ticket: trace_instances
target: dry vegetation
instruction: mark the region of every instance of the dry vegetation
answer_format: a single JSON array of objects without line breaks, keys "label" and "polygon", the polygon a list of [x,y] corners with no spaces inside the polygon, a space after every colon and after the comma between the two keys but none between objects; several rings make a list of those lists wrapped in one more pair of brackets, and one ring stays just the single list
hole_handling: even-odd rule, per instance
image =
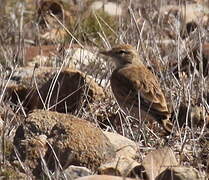
[{"label": "dry vegetation", "polygon": [[[140,156],[137,160],[140,164],[150,150],[169,146],[173,150],[179,165],[186,167],[194,167],[202,178],[209,179],[209,141],[208,137],[209,109],[209,81],[208,77],[209,65],[209,45],[208,41],[209,33],[209,9],[205,3],[201,4],[203,8],[195,2],[183,0],[175,0],[171,2],[167,0],[152,0],[144,1],[134,0],[112,1],[121,5],[123,10],[122,15],[111,16],[103,10],[93,11],[89,8],[93,0],[73,1],[67,1],[43,0],[39,1],[25,0],[18,1],[8,0],[0,0],[0,91],[0,111],[1,115],[0,128],[1,137],[0,142],[0,176],[4,179],[19,179],[34,178],[34,174],[31,174],[30,167],[26,167],[18,155],[16,147],[13,148],[13,140],[18,126],[22,124],[30,111],[36,108],[52,110],[64,113],[71,113],[77,117],[91,121],[103,130],[118,133],[138,143]],[[163,137],[159,126],[153,122],[138,121],[122,113],[112,94],[108,79],[112,70],[112,65],[98,56],[98,49],[107,48],[119,43],[128,43],[136,47],[144,62],[160,80],[161,87],[166,96],[169,107],[172,112],[172,120],[174,124],[173,134],[167,137]],[[72,74],[63,81],[61,70],[68,67],[78,69],[76,82],[70,90],[71,96],[75,90],[77,96],[59,106],[60,102],[65,101],[65,97],[58,98],[59,91],[52,88],[64,89],[63,95],[67,97],[68,86],[62,86],[63,82],[75,80]],[[59,179],[44,165],[42,179]],[[74,56],[78,48],[84,49],[88,52],[87,56],[82,55],[79,59]],[[72,101],[76,101],[76,107],[69,108]],[[15,156],[19,164],[14,163],[11,156]],[[99,85],[89,85],[90,81],[94,81]],[[76,87],[82,87],[77,93]],[[37,100],[40,95],[43,99]],[[66,179],[65,175],[59,178]],[[47,68],[42,70],[43,66]]]}]

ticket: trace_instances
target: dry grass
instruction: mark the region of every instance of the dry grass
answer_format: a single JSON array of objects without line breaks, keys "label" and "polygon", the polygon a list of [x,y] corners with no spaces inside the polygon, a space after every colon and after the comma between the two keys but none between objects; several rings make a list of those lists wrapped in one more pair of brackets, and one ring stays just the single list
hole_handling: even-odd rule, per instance
[{"label": "dry grass", "polygon": [[[85,47],[93,44],[98,48],[105,48],[117,43],[128,43],[137,47],[141,57],[150,69],[159,77],[162,88],[167,98],[170,107],[173,111],[173,115],[172,119],[175,125],[172,135],[165,140],[160,135],[158,131],[153,131],[147,123],[137,121],[121,112],[111,92],[108,80],[112,70],[111,65],[102,61],[99,57],[87,68],[83,68],[84,73],[92,75],[98,83],[104,81],[104,88],[107,93],[107,97],[105,101],[101,102],[95,102],[93,105],[95,109],[99,109],[99,112],[89,110],[86,106],[82,106],[75,114],[80,117],[91,120],[106,130],[119,132],[123,135],[132,139],[138,142],[142,142],[147,149],[161,147],[166,145],[171,146],[175,152],[180,164],[196,168],[202,176],[208,176],[209,167],[208,162],[208,152],[209,152],[206,114],[209,112],[209,108],[206,94],[208,93],[208,79],[203,75],[202,50],[202,46],[203,42],[207,42],[208,30],[200,24],[194,31],[185,37],[182,36],[182,32],[178,25],[181,21],[180,17],[176,16],[170,15],[173,21],[166,24],[163,16],[159,16],[159,9],[162,4],[157,1],[150,1],[143,6],[133,1],[131,3],[123,1],[127,8],[123,17],[118,17],[113,20],[101,13],[92,13],[84,23],[81,22],[72,32],[68,31],[68,35],[67,39],[68,43],[75,43]],[[25,64],[24,59],[24,47],[30,42],[35,43],[34,39],[27,39],[31,36],[25,37],[31,29],[24,29],[25,17],[28,12],[24,10],[24,3],[18,2],[13,6],[13,10],[0,17],[0,59],[1,93],[0,104],[4,122],[0,143],[1,144],[0,159],[2,167],[6,167],[6,163],[9,159],[6,140],[11,140],[17,127],[20,122],[16,120],[17,113],[25,115],[24,109],[20,102],[16,107],[9,99],[5,102],[2,97],[5,95],[5,90],[7,83],[11,78],[10,74],[8,75],[6,69],[10,69],[12,73],[16,68]],[[191,120],[189,110],[193,106],[198,106],[206,110],[207,113],[202,115],[203,122],[199,126],[189,126]],[[189,70],[187,76],[178,71],[177,75],[173,73],[172,68],[174,67],[180,70],[181,62],[186,56],[189,57],[193,71]],[[181,127],[179,123],[180,104],[186,104],[184,120],[185,126]],[[192,47],[197,47],[200,51],[197,61],[190,53]],[[43,170],[49,180],[54,178],[52,174],[46,165]],[[170,37],[172,33],[172,40],[169,41],[169,45],[165,45],[163,41],[166,37]],[[185,1],[175,2],[180,7],[185,8]],[[65,55],[63,55],[63,63],[60,67],[61,70],[67,60]],[[69,29],[64,23],[58,22],[64,29]],[[141,125],[141,128],[132,126],[134,121],[137,126]],[[8,176],[0,172],[1,176],[7,177]],[[175,61],[175,65],[171,66],[169,65]],[[112,25],[111,21],[117,22]],[[139,7],[132,5],[136,3]],[[84,101],[88,100],[84,96]],[[46,164],[43,158],[43,164]],[[95,18],[93,22],[91,18]],[[97,53],[96,49],[93,53]],[[27,167],[22,168],[27,170]],[[25,170],[26,174],[29,171]]]}]

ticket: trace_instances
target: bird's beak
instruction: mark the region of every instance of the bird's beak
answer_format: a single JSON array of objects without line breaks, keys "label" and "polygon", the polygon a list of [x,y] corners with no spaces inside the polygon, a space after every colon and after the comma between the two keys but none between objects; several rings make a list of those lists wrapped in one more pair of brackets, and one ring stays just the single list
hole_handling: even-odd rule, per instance
[{"label": "bird's beak", "polygon": [[109,53],[108,52],[110,51],[104,50],[100,50],[99,53],[104,55],[108,55]]},{"label": "bird's beak", "polygon": [[104,54],[103,55],[112,57],[112,51],[110,50],[103,50],[99,51],[100,54]]}]

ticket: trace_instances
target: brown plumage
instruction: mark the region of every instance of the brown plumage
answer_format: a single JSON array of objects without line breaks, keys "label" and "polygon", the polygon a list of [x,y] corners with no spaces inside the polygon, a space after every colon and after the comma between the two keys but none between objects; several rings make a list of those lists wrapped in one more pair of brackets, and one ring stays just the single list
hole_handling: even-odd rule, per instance
[{"label": "brown plumage", "polygon": [[[159,83],[157,79],[152,72],[148,70],[141,60],[136,49],[129,45],[121,45],[114,47],[110,50],[104,51],[100,51],[100,53],[111,57],[114,62],[116,67],[111,76],[110,83],[111,81],[111,87],[115,97],[121,108],[126,112],[130,112],[133,117],[139,118],[139,106],[141,110],[141,117],[151,117],[158,121],[169,134],[172,130],[172,124],[169,119],[170,115],[163,92],[161,90]],[[139,105],[139,101],[138,94],[140,97],[140,107]]]}]

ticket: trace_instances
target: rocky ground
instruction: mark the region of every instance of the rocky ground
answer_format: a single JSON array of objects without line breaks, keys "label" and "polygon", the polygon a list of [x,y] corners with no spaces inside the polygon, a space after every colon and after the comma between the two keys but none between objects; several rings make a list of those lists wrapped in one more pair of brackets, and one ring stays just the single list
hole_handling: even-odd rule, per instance
[{"label": "rocky ground", "polygon": [[[209,143],[208,139],[209,115],[209,38],[209,0],[192,0],[178,1],[160,0],[148,1],[134,0],[130,1],[64,0],[24,0],[20,1],[8,0],[0,0],[0,125],[0,179],[37,179],[120,180],[124,179],[155,180],[184,180],[209,179]],[[110,62],[98,53],[100,49],[105,49],[120,43],[128,43],[136,47],[142,59],[149,69],[158,77],[172,115],[171,119],[174,124],[173,133],[167,137],[163,136],[162,128],[155,122],[148,122],[144,116],[139,120],[125,114],[119,107],[112,93],[109,81],[113,66]]]}]

